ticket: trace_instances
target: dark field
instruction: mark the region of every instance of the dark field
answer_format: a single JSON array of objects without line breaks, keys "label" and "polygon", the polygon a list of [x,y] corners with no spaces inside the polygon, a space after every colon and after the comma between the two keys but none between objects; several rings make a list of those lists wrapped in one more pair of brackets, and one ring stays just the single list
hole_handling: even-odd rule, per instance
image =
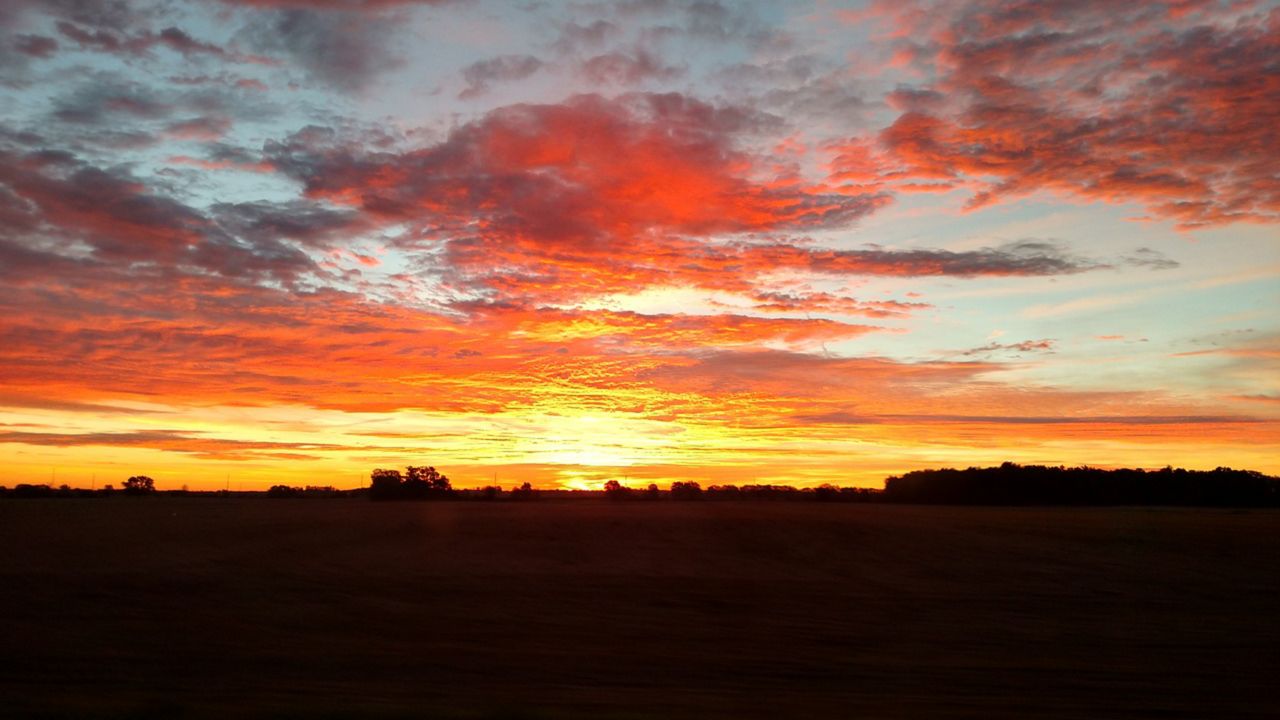
[{"label": "dark field", "polygon": [[801,718],[1260,718],[1280,716],[1280,511],[1136,509],[1000,509],[804,503],[371,503],[355,500],[263,500],[117,498],[105,500],[35,500],[0,502],[0,713],[11,716],[88,717]]}]

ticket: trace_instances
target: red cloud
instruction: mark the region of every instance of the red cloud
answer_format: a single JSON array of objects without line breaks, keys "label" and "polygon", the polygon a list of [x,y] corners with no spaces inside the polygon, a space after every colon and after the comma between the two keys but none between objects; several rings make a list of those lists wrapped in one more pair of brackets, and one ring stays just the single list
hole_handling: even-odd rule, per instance
[{"label": "red cloud", "polygon": [[924,14],[896,10],[901,33],[919,61],[938,70],[932,87],[891,93],[891,104],[906,111],[879,136],[883,158],[857,143],[841,149],[832,169],[835,178],[880,186],[921,189],[918,181],[944,181],[922,189],[963,184],[978,188],[970,208],[1046,189],[1102,201],[1142,203],[1155,218],[1170,219],[1187,228],[1241,221],[1274,222],[1280,219],[1280,185],[1271,148],[1280,147],[1280,75],[1273,59],[1280,54],[1280,9],[1241,18],[1240,10],[1200,1],[1131,4],[987,1],[943,4],[943,11]]},{"label": "red cloud", "polygon": [[[888,201],[881,192],[835,192],[768,169],[771,163],[739,148],[739,137],[774,126],[774,119],[738,109],[716,107],[679,95],[636,94],[614,100],[582,95],[557,105],[520,105],[503,108],[455,130],[440,144],[400,153],[370,153],[322,128],[309,128],[267,148],[268,162],[303,183],[308,197],[354,207],[368,217],[418,228],[400,240],[403,249],[439,251],[454,284],[493,299],[540,303],[571,303],[588,296],[656,285],[690,286],[750,294],[761,277],[782,270],[827,274],[945,275],[1033,275],[1077,272],[1095,267],[1044,245],[955,253],[942,251],[832,250],[780,239],[778,233],[848,226]],[[749,234],[773,239],[737,239]]]},{"label": "red cloud", "polygon": [[373,213],[501,233],[505,240],[571,247],[633,241],[652,232],[685,235],[788,230],[845,225],[870,212],[884,202],[883,196],[846,196],[775,178],[750,178],[755,159],[734,147],[734,135],[763,120],[741,110],[717,108],[676,94],[627,96],[618,100],[582,95],[557,105],[520,105],[503,108],[459,129],[440,145],[395,156],[358,157],[335,150],[316,152],[299,141],[273,146],[284,167],[306,182],[308,195],[360,206]]}]

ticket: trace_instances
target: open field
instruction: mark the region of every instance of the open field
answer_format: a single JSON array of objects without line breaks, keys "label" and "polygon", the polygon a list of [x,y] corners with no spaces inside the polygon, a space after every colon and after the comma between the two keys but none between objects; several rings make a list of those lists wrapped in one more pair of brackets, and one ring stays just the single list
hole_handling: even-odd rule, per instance
[{"label": "open field", "polygon": [[0,713],[13,716],[124,717],[769,718],[1260,718],[1280,715],[1276,670],[1280,659],[1280,511],[1258,510],[950,508],[806,503],[369,503],[355,500],[115,499],[0,502]]}]

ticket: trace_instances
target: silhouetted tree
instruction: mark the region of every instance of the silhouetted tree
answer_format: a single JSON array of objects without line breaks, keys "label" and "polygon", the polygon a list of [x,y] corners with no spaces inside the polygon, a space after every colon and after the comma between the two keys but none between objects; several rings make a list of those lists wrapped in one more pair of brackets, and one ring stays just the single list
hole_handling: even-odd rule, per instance
[{"label": "silhouetted tree", "polygon": [[832,484],[823,484],[813,490],[815,499],[821,502],[832,502],[840,499],[840,489]]},{"label": "silhouetted tree", "polygon": [[869,488],[849,487],[839,487],[840,496],[843,501],[854,502],[872,502],[880,500],[883,494],[881,490]]},{"label": "silhouetted tree", "polygon": [[387,500],[396,499],[400,497],[403,478],[399,470],[375,469],[371,474],[371,482],[369,490],[369,497],[374,500]]},{"label": "silhouetted tree", "polygon": [[659,486],[655,483],[650,483],[644,493],[644,499],[652,501],[659,499],[660,495]]},{"label": "silhouetted tree", "polygon": [[452,491],[450,480],[434,468],[426,466],[409,466],[403,475],[397,470],[376,469],[371,474],[370,498],[375,500],[412,499],[424,499],[449,496]]},{"label": "silhouetted tree", "polygon": [[123,490],[128,494],[132,494],[136,495],[153,493],[155,489],[153,479],[147,476],[132,476],[125,481],[123,485]]},{"label": "silhouetted tree", "polygon": [[692,481],[684,482],[678,481],[672,483],[670,490],[671,498],[678,500],[693,500],[700,499],[702,495],[702,489],[699,483]]},{"label": "silhouetted tree", "polygon": [[274,498],[283,498],[296,497],[301,494],[301,489],[284,485],[274,485],[268,489],[266,496]]},{"label": "silhouetted tree", "polygon": [[767,501],[793,500],[805,497],[800,491],[793,487],[784,485],[751,484],[741,486],[740,491],[743,499]]},{"label": "silhouetted tree", "polygon": [[626,499],[630,494],[631,490],[616,480],[609,480],[604,485],[604,493],[609,499],[618,500]]},{"label": "silhouetted tree", "polygon": [[431,496],[448,494],[452,489],[449,479],[431,466],[407,466],[405,474],[403,490],[405,497],[414,498],[425,498]]}]

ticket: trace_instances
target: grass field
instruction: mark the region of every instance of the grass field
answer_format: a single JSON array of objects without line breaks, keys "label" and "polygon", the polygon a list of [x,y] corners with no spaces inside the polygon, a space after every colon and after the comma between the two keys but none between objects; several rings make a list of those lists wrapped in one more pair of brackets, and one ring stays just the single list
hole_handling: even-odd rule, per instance
[{"label": "grass field", "polygon": [[1140,509],[1005,509],[803,503],[370,503],[356,500],[110,499],[0,502],[0,715],[53,717],[834,718],[1273,718],[1280,715],[1280,511]]}]

